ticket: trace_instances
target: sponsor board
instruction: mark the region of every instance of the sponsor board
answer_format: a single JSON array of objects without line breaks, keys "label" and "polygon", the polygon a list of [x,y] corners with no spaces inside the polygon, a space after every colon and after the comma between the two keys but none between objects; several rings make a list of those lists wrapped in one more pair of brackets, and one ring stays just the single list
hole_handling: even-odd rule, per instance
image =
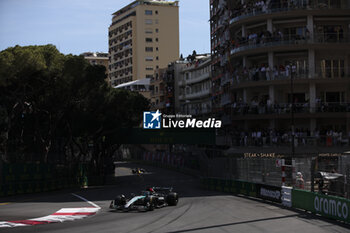
[{"label": "sponsor board", "polygon": [[303,190],[298,190],[292,189],[292,205],[294,208],[298,208],[306,210],[316,214],[319,214],[325,217],[342,221],[350,223],[350,216],[349,210],[350,204],[350,200],[344,198],[327,195],[320,194],[307,191]]},{"label": "sponsor board", "polygon": [[335,199],[330,197],[324,196],[315,196],[314,199],[314,206],[315,212],[326,216],[331,216],[335,218],[338,218],[342,220],[348,220],[349,215],[349,211],[348,202],[343,201],[340,199]]},{"label": "sponsor board", "polygon": [[268,185],[261,184],[257,184],[257,197],[267,200],[280,203],[282,202],[281,195],[281,187],[277,187]]}]

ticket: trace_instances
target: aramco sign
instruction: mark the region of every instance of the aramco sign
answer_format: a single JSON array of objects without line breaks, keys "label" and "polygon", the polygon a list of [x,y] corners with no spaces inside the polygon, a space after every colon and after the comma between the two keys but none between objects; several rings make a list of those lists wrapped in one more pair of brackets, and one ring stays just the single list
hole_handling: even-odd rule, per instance
[{"label": "aramco sign", "polygon": [[349,213],[348,206],[346,202],[342,202],[341,200],[331,199],[327,197],[323,197],[315,196],[314,201],[314,207],[316,211],[316,213],[319,213],[325,215],[329,215],[333,217],[338,218],[345,220],[347,220]]}]

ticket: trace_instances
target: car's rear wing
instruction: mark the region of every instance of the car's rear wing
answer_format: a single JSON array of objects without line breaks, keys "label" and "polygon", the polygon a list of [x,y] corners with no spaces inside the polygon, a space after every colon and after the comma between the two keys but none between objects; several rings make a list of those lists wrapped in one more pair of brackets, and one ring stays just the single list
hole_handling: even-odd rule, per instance
[{"label": "car's rear wing", "polygon": [[174,187],[152,187],[155,192],[172,192],[173,188]]}]

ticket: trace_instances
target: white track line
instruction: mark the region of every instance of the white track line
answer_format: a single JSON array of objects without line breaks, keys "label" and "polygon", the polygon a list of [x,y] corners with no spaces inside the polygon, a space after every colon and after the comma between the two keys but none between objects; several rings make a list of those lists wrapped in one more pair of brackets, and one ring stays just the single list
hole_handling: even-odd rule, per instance
[{"label": "white track line", "polygon": [[86,199],[85,198],[74,193],[71,193],[72,195],[77,197],[93,206],[97,208],[101,209],[101,207],[94,203]]}]

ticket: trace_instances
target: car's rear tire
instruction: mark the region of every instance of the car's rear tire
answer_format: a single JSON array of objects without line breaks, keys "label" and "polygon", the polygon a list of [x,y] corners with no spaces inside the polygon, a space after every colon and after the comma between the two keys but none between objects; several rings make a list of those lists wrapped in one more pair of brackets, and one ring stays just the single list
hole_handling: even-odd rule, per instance
[{"label": "car's rear tire", "polygon": [[167,196],[166,199],[169,206],[176,206],[178,202],[178,194],[174,192],[170,192]]}]

